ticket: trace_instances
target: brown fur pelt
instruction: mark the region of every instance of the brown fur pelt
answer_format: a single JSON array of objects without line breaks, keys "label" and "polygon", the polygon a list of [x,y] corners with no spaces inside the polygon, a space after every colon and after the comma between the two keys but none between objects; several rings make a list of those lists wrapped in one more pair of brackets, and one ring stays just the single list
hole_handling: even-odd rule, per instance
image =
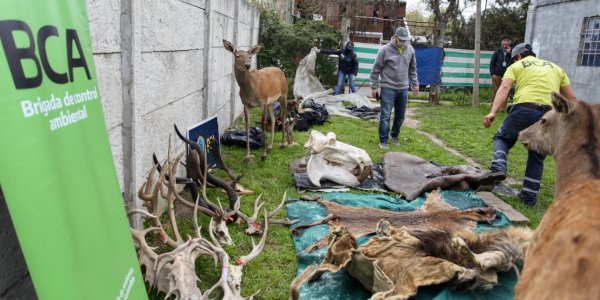
[{"label": "brown fur pelt", "polygon": [[[399,227],[406,226],[411,230],[439,230],[451,232],[468,231],[474,228],[479,223],[491,223],[496,217],[495,208],[475,208],[464,210],[460,210],[449,205],[441,200],[441,190],[437,189],[429,193],[422,207],[414,211],[393,211],[363,207],[354,207],[342,205],[321,199],[315,199],[329,210],[329,216],[322,220],[311,224],[296,227],[293,232],[296,233],[300,230],[314,225],[328,223],[334,227],[343,224],[352,235],[359,237],[375,233],[377,222],[381,219],[387,220],[394,226]],[[308,247],[305,251],[309,252],[324,245],[325,238]]]},{"label": "brown fur pelt", "polygon": [[533,232],[527,228],[511,227],[506,229],[494,230],[479,234],[468,232],[451,233],[443,230],[419,231],[410,231],[406,227],[396,228],[383,219],[378,223],[378,233],[383,235],[371,238],[369,242],[357,248],[354,236],[343,226],[336,227],[328,237],[328,251],[322,263],[318,266],[310,266],[293,281],[291,288],[291,299],[297,299],[299,289],[305,282],[314,280],[326,272],[337,272],[343,267],[367,289],[373,292],[373,299],[406,299],[416,294],[418,287],[435,284],[446,283],[458,289],[489,288],[497,284],[497,272],[509,270],[518,261],[522,259]]}]

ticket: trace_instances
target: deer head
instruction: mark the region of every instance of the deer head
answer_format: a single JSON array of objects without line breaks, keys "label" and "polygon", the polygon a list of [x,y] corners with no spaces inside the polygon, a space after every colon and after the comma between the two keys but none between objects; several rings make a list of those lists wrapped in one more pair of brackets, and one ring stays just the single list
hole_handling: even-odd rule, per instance
[{"label": "deer head", "polygon": [[552,93],[552,103],[553,109],[545,114],[538,122],[526,129],[520,132],[519,137],[519,141],[527,148],[542,154],[551,155],[556,155],[557,150],[560,142],[567,132],[572,132],[569,127],[573,127],[572,123],[580,121],[578,117],[573,117],[575,114],[576,103],[567,99],[556,93]]},{"label": "deer head", "polygon": [[252,60],[252,56],[256,55],[262,48],[261,44],[253,47],[248,51],[236,49],[233,44],[228,41],[223,39],[223,44],[226,50],[232,53],[235,57],[235,67],[236,71],[242,72],[247,71],[251,68]]}]

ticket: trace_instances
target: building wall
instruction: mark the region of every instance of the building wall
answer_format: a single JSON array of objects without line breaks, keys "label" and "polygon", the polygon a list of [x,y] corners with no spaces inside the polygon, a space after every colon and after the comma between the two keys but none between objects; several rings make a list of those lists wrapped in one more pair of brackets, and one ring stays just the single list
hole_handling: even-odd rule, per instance
[{"label": "building wall", "polygon": [[584,17],[600,16],[600,0],[581,0],[577,1],[563,0],[539,0],[529,8],[525,41],[531,44],[538,57],[549,60],[556,63],[564,69],[570,78],[572,87],[578,98],[591,103],[600,103],[600,85],[595,83],[600,76],[600,67],[582,66],[577,66],[577,57]]},{"label": "building wall", "polygon": [[[94,57],[109,137],[120,185],[129,206],[136,207],[136,192],[152,163],[152,153],[156,153],[159,159],[166,158],[169,134],[174,134],[173,123],[183,130],[191,125],[214,115],[218,116],[219,126],[222,133],[243,111],[233,72],[233,55],[224,49],[222,39],[227,39],[240,48],[247,49],[258,42],[259,12],[244,0],[117,0],[103,1],[87,0]],[[183,149],[182,143],[174,137],[177,152]]]}]

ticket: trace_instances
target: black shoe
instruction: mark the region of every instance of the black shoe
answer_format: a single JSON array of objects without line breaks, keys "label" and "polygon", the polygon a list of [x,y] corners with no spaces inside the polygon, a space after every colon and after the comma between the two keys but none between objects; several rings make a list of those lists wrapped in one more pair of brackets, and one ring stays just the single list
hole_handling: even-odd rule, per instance
[{"label": "black shoe", "polygon": [[536,198],[532,198],[525,195],[521,192],[519,192],[518,197],[522,202],[528,206],[533,207],[536,205],[537,201],[537,199]]},{"label": "black shoe", "polygon": [[493,171],[485,174],[481,176],[478,180],[479,185],[486,186],[493,186],[507,178],[505,172],[501,171],[497,171],[493,172]]}]

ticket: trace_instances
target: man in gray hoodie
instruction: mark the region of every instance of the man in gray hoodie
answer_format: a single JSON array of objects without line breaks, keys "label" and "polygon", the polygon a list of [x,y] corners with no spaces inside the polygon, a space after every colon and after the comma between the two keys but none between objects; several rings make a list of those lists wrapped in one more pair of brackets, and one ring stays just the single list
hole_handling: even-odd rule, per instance
[{"label": "man in gray hoodie", "polygon": [[[399,145],[398,139],[401,126],[404,120],[408,97],[408,91],[411,87],[415,95],[419,95],[419,87],[415,54],[415,50],[410,44],[410,38],[408,31],[405,27],[398,27],[394,35],[389,43],[379,49],[377,56],[370,75],[372,94],[373,97],[381,100],[381,108],[379,126],[379,147],[385,150],[389,148],[388,143],[390,134],[393,144]],[[390,132],[390,121],[393,108],[395,112],[392,127]]]}]

